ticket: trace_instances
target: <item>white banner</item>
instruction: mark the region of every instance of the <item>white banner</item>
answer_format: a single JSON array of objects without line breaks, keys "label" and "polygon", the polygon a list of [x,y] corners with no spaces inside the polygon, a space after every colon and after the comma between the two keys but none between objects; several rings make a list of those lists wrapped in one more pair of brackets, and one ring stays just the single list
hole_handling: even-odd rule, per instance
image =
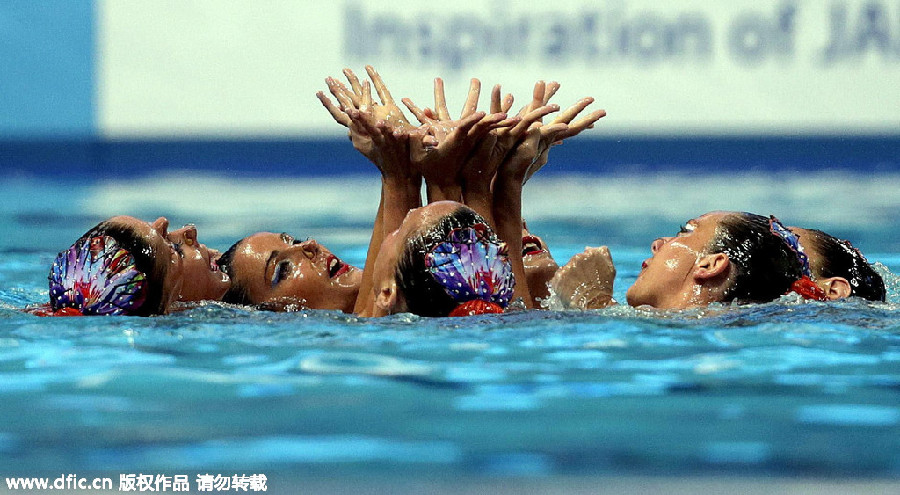
[{"label": "white banner", "polygon": [[430,106],[433,77],[444,77],[451,109],[460,108],[471,76],[480,78],[486,90],[497,82],[524,104],[536,79],[558,80],[563,88],[553,101],[566,106],[582,96],[593,96],[608,115],[593,132],[597,135],[644,134],[900,134],[900,0],[679,0],[479,2],[463,1],[442,4],[405,0],[387,2],[287,0],[170,0],[166,1],[102,0],[98,2],[98,124],[108,137],[149,136],[337,136],[342,130],[321,107],[314,93],[325,89],[324,78],[349,66],[362,76],[365,63],[375,65],[396,97],[409,96],[421,106]]}]

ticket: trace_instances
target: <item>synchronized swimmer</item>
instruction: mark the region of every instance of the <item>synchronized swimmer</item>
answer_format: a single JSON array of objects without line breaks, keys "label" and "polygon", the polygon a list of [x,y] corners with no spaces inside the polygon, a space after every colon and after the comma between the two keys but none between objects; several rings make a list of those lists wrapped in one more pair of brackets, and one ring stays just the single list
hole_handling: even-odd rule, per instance
[{"label": "synchronized swimmer", "polygon": [[[585,97],[564,110],[549,102],[560,87],[556,82],[535,84],[531,100],[512,116],[513,97],[493,86],[488,111],[477,110],[482,84],[473,78],[461,114],[455,119],[447,109],[442,80],[435,79],[434,108],[420,108],[407,98],[400,100],[419,122],[414,125],[399,107],[378,73],[369,65],[364,81],[345,68],[346,85],[331,76],[325,80],[333,101],[322,91],[316,95],[337,123],[347,128],[352,145],[381,172],[381,192],[364,267],[352,267],[315,240],[300,241],[287,234],[261,232],[242,238],[222,255],[200,243],[195,225],[169,232],[165,217],[151,223],[120,215],[96,225],[56,257],[49,274],[49,304],[28,310],[38,315],[159,315],[193,301],[216,300],[270,310],[329,309],[370,317],[406,312],[424,316],[460,316],[503,312],[510,308],[540,309],[552,292],[567,309],[599,309],[616,303],[612,296],[616,271],[607,247],[588,248],[560,268],[542,239],[528,231],[522,217],[522,188],[547,161],[551,147],[590,128],[607,113],[598,109],[582,115],[594,100]],[[765,303],[793,291],[806,299],[824,301],[853,297],[884,302],[886,293],[883,280],[856,247],[819,230],[785,226],[774,216],[722,211],[703,214],[686,222],[675,236],[656,238],[635,282],[625,293],[629,306],[668,309],[703,307],[713,303]],[[426,198],[420,197],[424,181]]]}]

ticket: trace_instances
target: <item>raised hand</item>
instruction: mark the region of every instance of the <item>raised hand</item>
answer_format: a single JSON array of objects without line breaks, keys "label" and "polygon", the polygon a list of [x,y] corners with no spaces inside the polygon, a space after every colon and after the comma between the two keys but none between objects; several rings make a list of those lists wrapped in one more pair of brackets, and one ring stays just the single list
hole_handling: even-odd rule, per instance
[{"label": "raised hand", "polygon": [[[343,72],[349,83],[349,88],[335,78],[330,77],[326,78],[326,83],[331,93],[337,101],[338,105],[333,104],[320,90],[316,95],[335,120],[340,124],[345,126],[349,125],[346,115],[347,110],[351,108],[361,110],[364,94],[364,86],[354,72],[346,67]],[[402,128],[409,128],[413,127],[400,108],[396,104],[391,94],[381,77],[371,65],[366,65],[366,71],[379,97],[380,102],[371,102],[375,118],[379,120],[383,120],[392,126]]]},{"label": "raised hand", "polygon": [[[558,105],[546,105],[537,108],[517,118],[519,120],[510,120],[510,125],[494,128],[491,132],[491,139],[484,139],[463,167],[461,178],[463,183],[464,191],[473,194],[489,192],[491,182],[499,167],[524,137],[529,128],[547,115],[558,110]],[[495,87],[497,95],[500,90]],[[511,96],[508,101],[511,105]]]},{"label": "raised hand", "polygon": [[[581,99],[560,114],[548,124],[541,127],[541,139],[538,145],[538,154],[523,180],[527,181],[547,163],[550,148],[554,145],[562,144],[563,140],[577,135],[587,129],[592,128],[595,122],[606,115],[606,110],[596,110],[577,120],[572,122],[587,106],[594,102],[593,98],[587,97]],[[553,127],[562,125],[565,127]]]},{"label": "raised hand", "polygon": [[560,133],[566,129],[566,124],[561,123],[544,125],[534,121],[527,129],[524,138],[520,140],[506,157],[498,170],[498,177],[502,177],[505,183],[514,182],[523,185],[533,174],[546,142],[554,139]]},{"label": "raised hand", "polygon": [[[338,107],[320,91],[316,95],[336,122],[348,128],[348,135],[355,149],[378,166],[378,161],[376,146],[369,129],[374,129],[375,118],[373,112],[366,111],[366,121],[370,124],[364,127],[362,118],[352,119],[349,112],[359,112],[364,97],[368,103],[371,99],[371,92],[367,83],[361,87],[359,96],[349,90],[342,84],[330,77],[325,79],[330,91],[338,102]],[[371,105],[367,105],[367,110],[371,108]]]},{"label": "raised hand", "polygon": [[[412,162],[421,172],[425,180],[430,202],[443,199],[461,200],[461,180],[460,173],[468,157],[494,127],[510,124],[503,112],[487,114],[476,110],[480,91],[480,81],[472,78],[464,106],[458,119],[452,119],[447,109],[443,81],[437,77],[434,88],[435,110],[421,109],[408,99],[402,101],[428,131],[428,136],[415,136],[412,143]],[[426,141],[426,137],[434,138],[431,142]]]},{"label": "raised hand", "polygon": [[373,108],[365,103],[361,105],[362,110],[348,109],[347,115],[351,122],[351,139],[354,134],[364,135],[371,144],[370,152],[367,156],[378,168],[383,178],[404,180],[416,177],[418,173],[410,163],[410,145],[411,137],[416,131],[397,128],[390,125],[384,120],[376,119]]},{"label": "raised hand", "polygon": [[[381,77],[372,66],[366,66],[366,70],[371,82],[367,81],[362,82],[350,68],[343,69],[343,73],[349,83],[349,88],[333,77],[326,78],[326,85],[338,104],[333,103],[322,91],[317,92],[317,97],[335,121],[348,128],[348,134],[355,148],[374,163],[377,158],[376,144],[372,139],[371,130],[375,128],[374,122],[382,122],[392,129],[400,129],[411,132],[414,128],[397,105]],[[353,109],[367,114],[368,130],[360,126],[360,121],[351,119],[349,113]],[[380,103],[373,100],[371,93],[371,86],[375,87]]]}]

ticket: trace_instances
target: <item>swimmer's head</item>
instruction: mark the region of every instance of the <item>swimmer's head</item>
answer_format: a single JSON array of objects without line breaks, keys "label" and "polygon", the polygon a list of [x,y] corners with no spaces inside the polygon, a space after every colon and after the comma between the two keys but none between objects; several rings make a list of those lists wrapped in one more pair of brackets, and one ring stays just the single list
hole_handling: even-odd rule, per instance
[{"label": "swimmer's head", "polygon": [[476,314],[502,312],[509,303],[515,283],[505,244],[500,242],[481,216],[458,202],[441,201],[410,211],[398,230],[385,237],[374,266],[375,303],[384,314],[408,312],[422,316],[462,316]]},{"label": "swimmer's head", "polygon": [[57,315],[128,315],[143,316],[166,313],[170,305],[176,301],[183,281],[181,258],[165,237],[168,221],[163,217],[152,223],[125,216],[118,216],[101,223],[82,236],[66,250],[58,254],[48,275],[51,312]]},{"label": "swimmer's head", "polygon": [[820,230],[789,227],[791,231],[797,235],[808,257],[812,278],[830,299],[838,299],[854,296],[873,301],[885,301],[886,291],[882,277],[876,272],[859,250],[848,241],[836,238]]},{"label": "swimmer's head", "polygon": [[344,262],[314,240],[299,240],[286,233],[260,232],[238,241],[219,258],[218,265],[231,279],[231,286],[224,296],[223,301],[238,304],[257,306],[263,309],[282,310],[297,307],[316,309],[335,309],[347,312],[352,312],[361,281],[361,270]]},{"label": "swimmer's head", "polygon": [[626,295],[630,306],[645,305],[663,309],[675,309],[707,305],[713,302],[739,302],[743,303],[771,301],[788,292],[795,281],[801,278],[801,268],[798,259],[781,238],[771,231],[768,218],[749,213],[729,212],[712,212],[687,222],[676,236],[659,238],[651,244],[652,257],[644,261],[640,275]]}]

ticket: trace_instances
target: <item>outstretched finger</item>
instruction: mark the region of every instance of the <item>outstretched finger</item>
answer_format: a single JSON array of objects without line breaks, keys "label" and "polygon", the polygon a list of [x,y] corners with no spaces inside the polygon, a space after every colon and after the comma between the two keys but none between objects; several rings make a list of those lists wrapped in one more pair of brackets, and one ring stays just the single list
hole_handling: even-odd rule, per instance
[{"label": "outstretched finger", "polygon": [[496,129],[513,127],[521,121],[521,117],[510,117],[496,123],[491,126],[492,129]]},{"label": "outstretched finger", "polygon": [[403,98],[401,101],[410,111],[421,124],[425,125],[431,123],[432,121],[424,111],[417,106],[408,98]]},{"label": "outstretched finger", "polygon": [[501,122],[505,120],[507,116],[503,113],[495,113],[493,114],[488,114],[474,124],[468,132],[469,137],[478,138],[484,135],[489,131],[497,126]]},{"label": "outstretched finger", "polygon": [[440,143],[439,147],[446,144],[455,143],[453,146],[460,146],[469,150],[475,144],[477,135],[471,130],[487,115],[482,111],[478,111],[467,117],[458,121],[458,125],[443,137],[437,136]]},{"label": "outstretched finger", "polygon": [[346,110],[350,108],[358,108],[359,104],[359,100],[355,98],[351,97],[351,91],[347,89],[344,85],[332,77],[328,77],[325,81],[331,93],[335,98],[342,109]]},{"label": "outstretched finger", "polygon": [[549,114],[559,110],[559,106],[555,104],[550,104],[548,105],[540,106],[522,116],[520,122],[511,130],[511,134],[515,136],[520,135],[530,128],[534,124],[539,124],[543,117]]},{"label": "outstretched finger", "polygon": [[389,105],[396,106],[393,99],[382,79],[373,66],[367,65],[365,68],[383,105]]},{"label": "outstretched finger", "polygon": [[483,119],[484,119],[486,115],[483,111],[479,111],[474,113],[467,117],[459,121],[459,125],[455,128],[453,132],[457,132],[463,135],[467,134],[471,129]]},{"label": "outstretched finger", "polygon": [[371,90],[371,86],[369,81],[364,81],[362,85],[362,95],[360,99],[360,103],[359,108],[364,111],[368,111],[372,109],[373,105]]},{"label": "outstretched finger", "polygon": [[568,124],[568,128],[557,137],[559,140],[575,136],[585,130],[593,127],[593,124],[598,120],[606,115],[606,111],[601,109],[590,113],[586,116],[579,119],[572,123]]},{"label": "outstretched finger", "polygon": [[569,123],[583,110],[595,100],[591,97],[587,97],[581,99],[573,105],[562,112],[551,123]]},{"label": "outstretched finger", "polygon": [[544,105],[548,104],[550,100],[556,93],[560,89],[560,85],[557,81],[552,81],[546,84],[542,102],[543,106]]},{"label": "outstretched finger", "polygon": [[324,92],[320,91],[316,93],[317,97],[336,122],[346,127],[350,126],[351,121],[348,115],[340,110],[332,101],[325,96]]},{"label": "outstretched finger", "polygon": [[489,109],[491,113],[497,113],[501,112],[501,90],[499,84],[495,84],[492,89],[490,100],[490,107]]},{"label": "outstretched finger", "polygon": [[440,78],[435,78],[434,83],[434,93],[435,109],[439,120],[449,120],[451,119],[447,108],[443,80]]},{"label": "outstretched finger", "polygon": [[522,116],[543,105],[543,100],[546,88],[546,84],[542,79],[541,81],[536,82],[534,88],[531,102],[529,103],[520,110],[519,115]]},{"label": "outstretched finger", "polygon": [[545,140],[555,140],[560,133],[564,133],[568,129],[569,125],[562,123],[558,123],[554,124],[543,125],[540,129],[542,138]]},{"label": "outstretched finger", "polygon": [[512,94],[506,94],[501,100],[501,86],[497,83],[492,89],[490,109],[491,113],[508,113],[513,104],[514,99]]},{"label": "outstretched finger", "polygon": [[514,99],[513,95],[508,93],[504,97],[501,104],[500,110],[504,113],[508,113],[510,109],[511,109],[513,105]]},{"label": "outstretched finger", "polygon": [[461,113],[460,118],[464,118],[470,115],[476,111],[478,102],[480,96],[481,82],[476,78],[471,78],[470,85],[466,99]]},{"label": "outstretched finger", "polygon": [[346,68],[342,71],[349,83],[352,90],[352,95],[357,100],[354,102],[358,104],[358,99],[362,94],[362,88],[359,79],[351,69]]}]

